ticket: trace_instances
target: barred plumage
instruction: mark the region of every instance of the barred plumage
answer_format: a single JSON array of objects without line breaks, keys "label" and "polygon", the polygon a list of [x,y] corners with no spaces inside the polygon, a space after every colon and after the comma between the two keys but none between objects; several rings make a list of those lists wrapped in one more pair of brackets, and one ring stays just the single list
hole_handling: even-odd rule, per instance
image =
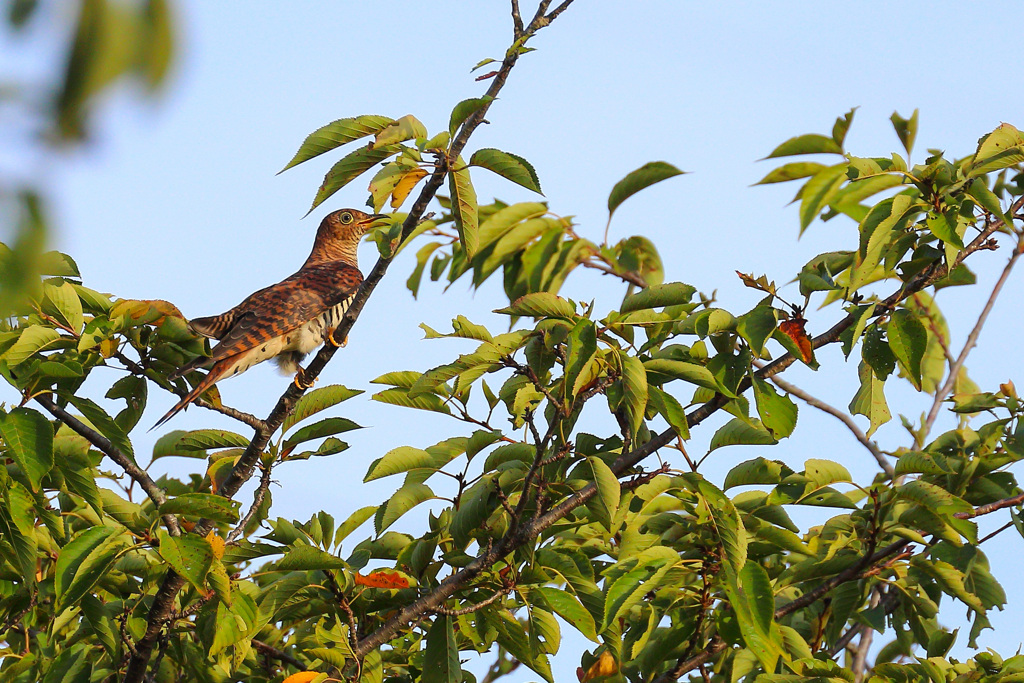
[{"label": "barred plumage", "polygon": [[311,254],[299,271],[281,282],[253,293],[237,306],[221,315],[193,319],[189,327],[198,334],[219,340],[209,356],[196,358],[170,375],[173,379],[200,368],[211,368],[206,376],[154,426],[161,425],[183,409],[219,380],[236,375],[265,360],[276,358],[282,370],[290,372],[302,371],[298,363],[331,335],[346,313],[363,278],[357,266],[356,254],[359,238],[383,215],[369,215],[353,209],[343,209],[329,214],[320,224]]}]

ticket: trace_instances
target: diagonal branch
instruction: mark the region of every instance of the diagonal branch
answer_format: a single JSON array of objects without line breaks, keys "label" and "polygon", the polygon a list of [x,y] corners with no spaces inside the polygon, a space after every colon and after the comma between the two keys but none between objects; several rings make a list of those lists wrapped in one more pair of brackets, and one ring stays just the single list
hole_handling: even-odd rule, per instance
[{"label": "diagonal branch", "polygon": [[769,380],[786,392],[799,398],[807,404],[837,418],[852,432],[854,436],[871,454],[885,473],[891,480],[895,475],[894,468],[879,448],[859,427],[850,415],[813,396],[796,386],[776,376]]},{"label": "diagonal branch", "polygon": [[[531,36],[551,22],[540,12],[508,51],[485,94],[484,104],[466,119],[445,156],[439,156],[434,170],[427,180],[412,207],[403,225],[401,241],[408,239],[443,183],[448,171],[448,160],[458,158],[474,131],[481,125],[488,110],[507,80],[521,53],[520,49]],[[271,437],[291,412],[304,391],[292,383],[282,395],[264,422],[254,427],[254,436],[220,487],[218,494],[228,498],[232,498],[252,476],[260,456],[266,448]],[[135,650],[129,660],[123,683],[141,683],[145,676],[152,650],[173,608],[177,593],[184,585],[184,579],[172,571],[168,571],[151,604],[144,635],[135,645]],[[363,282],[334,333],[335,338],[346,338],[368,299],[384,276],[394,256],[380,258]],[[306,368],[305,375],[311,381],[316,379],[338,349],[326,343]],[[204,519],[194,530],[199,535],[205,534],[213,525]],[[373,647],[356,652],[362,657]],[[474,577],[484,565],[478,565]]]},{"label": "diagonal branch", "polygon": [[923,434],[927,435],[931,430],[938,415],[942,403],[950,393],[969,354],[976,344],[985,323],[1003,287],[1014,267],[1024,248],[1024,240],[1019,239],[1018,243],[996,283],[973,328],[970,333],[960,354],[950,366],[946,382],[936,393],[933,403],[924,424]]},{"label": "diagonal branch", "polygon": [[[131,457],[124,453],[108,439],[56,404],[47,395],[39,395],[34,398],[45,410],[88,441],[101,452],[112,460],[133,480],[138,484],[158,509],[166,500],[166,494],[155,482],[146,471],[139,467]],[[172,515],[164,515],[162,519],[171,536],[179,536],[181,532],[176,517]]]}]

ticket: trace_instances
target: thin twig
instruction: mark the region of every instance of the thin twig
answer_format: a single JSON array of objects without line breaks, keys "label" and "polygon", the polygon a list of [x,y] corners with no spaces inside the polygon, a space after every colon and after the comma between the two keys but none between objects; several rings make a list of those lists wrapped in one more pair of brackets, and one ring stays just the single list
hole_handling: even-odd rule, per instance
[{"label": "thin twig", "polygon": [[586,260],[579,262],[582,266],[600,271],[608,275],[612,275],[621,279],[626,282],[637,286],[641,288],[646,288],[648,284],[638,273],[631,271],[620,272],[608,265],[599,261]]},{"label": "thin twig", "polygon": [[971,511],[954,513],[954,517],[960,519],[968,519],[987,514],[1006,508],[1021,505],[1024,501],[1024,493],[1018,495],[1000,500],[987,504],[979,506]]},{"label": "thin twig", "polygon": [[300,670],[306,670],[306,665],[294,657],[283,651],[254,638],[251,642],[253,647],[262,653],[270,657]]},{"label": "thin twig", "polygon": [[854,436],[871,454],[891,480],[895,475],[894,468],[888,461],[883,453],[874,442],[870,440],[867,436],[859,427],[850,415],[818,399],[792,384],[774,375],[769,380],[786,392],[799,398],[807,404],[828,414],[841,421],[851,432]]},{"label": "thin twig", "polygon": [[431,610],[433,613],[451,616],[460,616],[472,613],[495,602],[502,597],[514,590],[514,585],[507,585],[479,603],[475,603],[467,607],[459,609],[451,609],[443,607],[438,607]]},{"label": "thin twig", "polygon": [[951,391],[969,354],[976,344],[988,316],[1024,248],[1024,240],[1019,240],[1017,245],[1003,270],[965,343],[964,347],[954,363],[950,365],[949,373],[946,381],[936,393],[933,403],[924,424],[922,434],[929,434],[937,417],[942,404]]},{"label": "thin twig", "polygon": [[262,473],[259,485],[254,493],[253,502],[246,514],[229,534],[226,540],[230,543],[235,541],[243,532],[262,505],[267,492],[271,483],[272,465],[261,465]]},{"label": "thin twig", "polygon": [[[139,485],[158,509],[166,502],[166,494],[155,482],[146,471],[139,467],[131,457],[124,453],[106,437],[88,426],[56,404],[47,395],[39,395],[34,398],[45,410],[88,441],[101,452],[112,460],[134,481]],[[169,514],[161,517],[171,536],[179,536],[181,532],[176,517]]]}]

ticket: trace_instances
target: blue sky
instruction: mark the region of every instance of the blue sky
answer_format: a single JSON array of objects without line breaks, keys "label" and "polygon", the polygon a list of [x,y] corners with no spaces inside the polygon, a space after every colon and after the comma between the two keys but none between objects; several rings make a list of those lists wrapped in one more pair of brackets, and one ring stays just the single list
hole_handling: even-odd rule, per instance
[{"label": "blue sky", "polygon": [[[622,175],[650,160],[666,160],[691,173],[647,190],[622,204],[611,226],[613,239],[641,233],[655,241],[666,264],[667,276],[717,293],[722,306],[741,314],[761,297],[741,286],[733,271],[753,272],[785,283],[815,254],[855,245],[855,225],[842,219],[815,225],[798,241],[793,186],[750,187],[773,167],[757,161],[786,139],[807,132],[829,133],[836,117],[859,106],[846,146],[857,156],[886,156],[900,147],[887,118],[920,109],[920,128],[912,161],[921,162],[932,147],[957,157],[973,153],[978,137],[1005,121],[1024,127],[1024,94],[1008,76],[1009,26],[1019,25],[1021,10],[1017,3],[616,2],[579,0],[534,42],[468,148],[499,147],[533,162],[553,212],[577,217],[577,232],[598,242],[605,225],[607,192]],[[484,92],[469,68],[485,57],[500,58],[512,34],[506,2],[207,3],[177,2],[181,53],[168,90],[158,102],[140,107],[125,88],[98,107],[94,143],[39,170],[50,183],[59,230],[55,246],[75,256],[88,286],[125,297],[172,300],[189,317],[220,313],[253,291],[291,274],[307,255],[319,219],[330,210],[364,204],[365,182],[355,182],[303,220],[332,155],[275,176],[310,131],[334,119],[361,114],[416,115],[432,133],[444,129],[453,104]],[[501,329],[499,281],[473,294],[460,283],[447,292],[427,282],[415,302],[403,285],[412,267],[412,250],[395,263],[321,381],[368,390],[340,410],[369,429],[351,433],[349,452],[276,469],[275,515],[303,519],[324,508],[340,520],[362,505],[377,503],[397,488],[399,480],[357,485],[370,461],[399,445],[427,446],[462,429],[443,418],[369,402],[370,380],[389,370],[431,368],[471,348],[456,341],[422,341],[421,322],[442,330],[455,314]],[[863,479],[874,470],[872,458],[832,419],[802,406],[799,435],[775,448],[735,447],[711,455],[706,475],[719,481],[733,464],[759,455],[785,460],[797,470],[810,456],[840,460]],[[1020,374],[1017,305],[1024,289],[1019,272],[1011,279],[968,366],[983,389]],[[1021,643],[1012,618],[1024,599],[1011,580],[1022,541],[1009,531],[987,552],[1011,599],[1007,612],[995,614],[981,644],[1011,655]],[[785,377],[837,406],[846,406],[856,389],[856,367],[833,348],[821,354],[821,372],[795,367]],[[960,347],[1006,255],[983,252],[970,260],[983,286],[939,296]],[[267,413],[287,383],[268,363],[220,386],[225,402],[262,416]],[[592,272],[579,272],[562,293],[611,309],[623,288]],[[480,171],[473,176],[480,199],[532,200],[528,191]],[[234,427],[231,422],[196,408],[172,421],[171,428]],[[558,680],[572,680],[583,641],[566,639],[556,670]],[[889,402],[914,417],[931,403],[894,387]],[[876,434],[882,447],[890,450],[908,442],[896,420]],[[841,315],[835,307],[807,314],[812,334],[828,328]],[[147,426],[174,402],[153,392]],[[700,453],[713,431],[711,423],[698,434],[691,450]],[[136,450],[145,453],[155,435],[136,433]],[[363,271],[376,259],[372,246],[362,247]],[[409,514],[409,531],[419,527],[426,509]],[[1005,522],[998,514],[982,520],[983,530]],[[958,625],[963,616],[948,608],[942,618]],[[967,656],[965,631],[955,652]],[[525,671],[508,680],[534,680]]]}]

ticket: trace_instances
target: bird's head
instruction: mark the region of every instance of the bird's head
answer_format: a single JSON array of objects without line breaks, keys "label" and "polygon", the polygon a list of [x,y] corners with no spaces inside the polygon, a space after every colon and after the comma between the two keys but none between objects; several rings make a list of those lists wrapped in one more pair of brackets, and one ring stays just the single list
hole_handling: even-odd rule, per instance
[{"label": "bird's head", "polygon": [[357,267],[356,253],[359,241],[365,233],[389,217],[385,214],[370,214],[354,209],[342,209],[333,212],[324,217],[318,229],[311,254],[307,260],[306,265],[331,261],[342,261]]}]

